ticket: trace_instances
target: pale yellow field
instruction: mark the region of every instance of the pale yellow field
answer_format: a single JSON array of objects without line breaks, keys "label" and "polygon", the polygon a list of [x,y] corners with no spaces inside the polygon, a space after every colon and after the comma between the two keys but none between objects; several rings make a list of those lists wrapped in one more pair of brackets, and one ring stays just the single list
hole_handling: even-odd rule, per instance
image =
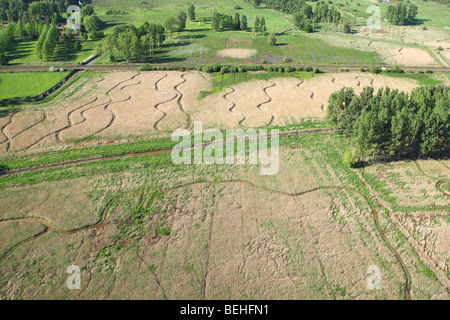
[{"label": "pale yellow field", "polygon": [[73,95],[42,107],[38,106],[23,107],[20,112],[3,119],[2,130],[4,137],[0,144],[3,156],[11,151],[28,150],[32,152],[49,148],[61,148],[81,143],[88,139],[103,142],[115,141],[124,139],[165,135],[179,128],[191,129],[193,121],[202,121],[204,128],[214,128],[261,127],[273,124],[282,125],[297,123],[302,119],[317,118],[321,119],[325,117],[329,95],[345,87],[352,87],[357,94],[366,86],[373,86],[376,90],[387,85],[392,89],[410,91],[418,85],[413,81],[357,72],[328,74],[320,75],[303,81],[293,78],[272,79],[268,81],[255,81],[239,84],[220,93],[206,96],[202,101],[197,99],[201,90],[211,89],[210,76],[199,72],[157,72],[116,72],[95,76]]}]

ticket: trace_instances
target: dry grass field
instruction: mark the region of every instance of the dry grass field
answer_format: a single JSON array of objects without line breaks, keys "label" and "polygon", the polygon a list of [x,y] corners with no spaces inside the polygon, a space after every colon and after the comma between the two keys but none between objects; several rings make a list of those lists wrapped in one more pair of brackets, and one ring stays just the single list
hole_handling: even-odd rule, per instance
[{"label": "dry grass field", "polygon": [[77,84],[73,93],[69,91],[56,101],[41,105],[24,106],[18,112],[2,118],[1,129],[3,137],[0,146],[2,155],[17,151],[35,152],[50,148],[63,148],[78,143],[117,141],[132,138],[141,138],[167,134],[178,128],[190,128],[194,121],[202,121],[204,128],[262,127],[272,125],[289,125],[307,118],[323,119],[326,114],[327,102],[330,94],[345,87],[352,87],[358,93],[366,86],[373,86],[376,90],[385,86],[395,89],[409,91],[419,85],[412,80],[391,78],[386,76],[356,72],[319,75],[310,79],[300,80],[293,78],[284,78],[246,82],[223,90],[223,92],[208,96],[198,101],[200,91],[210,89],[212,85],[209,75],[197,72],[129,72],[95,74]]},{"label": "dry grass field", "polygon": [[[0,268],[0,297],[4,299],[68,298],[93,299],[361,299],[449,299],[448,259],[448,198],[436,190],[435,179],[448,177],[448,168],[433,161],[419,161],[420,170],[412,163],[393,163],[387,166],[377,165],[355,171],[342,165],[340,150],[345,143],[330,133],[291,138],[282,144],[280,170],[277,176],[260,176],[258,166],[237,165],[144,166],[152,159],[149,155],[134,159],[130,168],[119,172],[108,172],[98,167],[100,173],[78,178],[55,177],[56,172],[49,172],[31,185],[3,189],[1,197],[11,199],[0,206],[0,226],[2,233]],[[66,267],[73,264],[81,267],[81,290],[68,290],[65,284],[67,278]],[[366,269],[372,264],[381,268],[382,285],[380,290],[368,290]],[[385,196],[378,180],[386,184],[385,189],[394,191],[395,202]],[[443,207],[423,214],[432,198]],[[409,184],[415,185],[420,178],[422,191],[419,195],[415,187],[407,188]],[[74,172],[87,168],[60,168]],[[404,189],[398,190],[393,185],[404,185]],[[393,209],[392,203],[405,209]]]}]

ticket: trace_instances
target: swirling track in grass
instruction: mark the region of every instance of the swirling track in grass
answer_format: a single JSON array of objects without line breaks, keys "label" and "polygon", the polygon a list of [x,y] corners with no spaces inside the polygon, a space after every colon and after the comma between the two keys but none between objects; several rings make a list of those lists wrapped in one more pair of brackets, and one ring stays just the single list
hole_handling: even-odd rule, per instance
[{"label": "swirling track in grass", "polygon": [[243,124],[243,123],[247,118],[245,114],[241,112],[235,112],[234,110],[236,107],[237,106],[235,102],[229,99],[228,100],[228,96],[236,91],[234,87],[230,87],[231,91],[223,95],[223,99],[232,104],[232,106],[233,107],[229,108],[229,112],[237,114],[239,114],[243,117],[242,118],[238,123],[240,127],[245,127]]},{"label": "swirling track in grass", "polygon": [[274,114],[271,112],[263,109],[262,106],[269,103],[273,101],[273,99],[269,94],[267,91],[267,90],[276,86],[277,85],[276,83],[272,83],[272,84],[268,86],[263,88],[263,91],[268,98],[268,100],[257,105],[257,109],[261,110],[261,111],[270,115],[271,116],[271,120],[264,126],[268,126],[272,125],[275,120],[275,114]]},{"label": "swirling track in grass", "polygon": [[437,181],[435,185],[435,188],[445,196],[450,197],[450,193],[448,193],[442,188],[442,184],[443,185],[449,181],[448,179],[437,178],[429,175],[426,173],[425,173],[423,169],[417,161],[414,161],[414,163],[421,174],[430,179],[433,180]]},{"label": "swirling track in grass", "polygon": [[182,98],[183,100],[184,94],[177,88],[181,85],[187,82],[187,80],[185,77],[186,73],[184,74],[182,74],[181,77],[183,78],[183,82],[180,83],[175,86],[174,85],[174,89],[178,94],[177,104],[178,104],[180,110],[186,115],[187,119],[187,127],[184,129],[189,130],[190,130],[192,125],[192,117],[190,113],[186,111],[181,102]]}]

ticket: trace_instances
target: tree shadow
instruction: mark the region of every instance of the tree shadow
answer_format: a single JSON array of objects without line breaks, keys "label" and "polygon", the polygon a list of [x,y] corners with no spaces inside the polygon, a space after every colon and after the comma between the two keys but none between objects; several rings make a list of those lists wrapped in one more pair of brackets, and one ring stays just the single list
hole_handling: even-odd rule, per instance
[{"label": "tree shadow", "polygon": [[429,159],[438,160],[450,160],[450,148],[439,151],[435,151],[428,155],[424,156],[417,152],[406,154],[401,155],[382,158],[369,161],[365,161],[361,160],[357,162],[354,168],[366,168],[376,164],[386,164],[398,162],[400,161],[409,162],[420,160],[425,160]]},{"label": "tree shadow", "polygon": [[181,62],[185,62],[186,60],[186,58],[174,57],[156,57],[154,56],[150,58],[146,61],[147,63],[158,64],[170,63]]},{"label": "tree shadow", "polygon": [[426,22],[431,21],[431,19],[419,19],[415,18],[412,22],[407,25],[411,26],[415,26],[424,24]]},{"label": "tree shadow", "polygon": [[164,44],[160,47],[166,49],[182,47],[187,46],[193,43],[189,41],[184,41],[182,42],[176,42],[168,44]]},{"label": "tree shadow", "polygon": [[112,28],[116,27],[117,26],[121,26],[126,25],[126,23],[118,22],[104,22],[103,29]]},{"label": "tree shadow", "polygon": [[0,165],[0,175],[4,175],[5,173],[9,171],[9,167],[5,165],[1,164]]},{"label": "tree shadow", "polygon": [[72,61],[76,59],[77,51],[74,50],[74,41],[65,41],[59,43],[57,49],[55,56],[50,60],[54,62],[61,61]]},{"label": "tree shadow", "polygon": [[[30,50],[29,46],[32,41],[26,41],[24,42],[20,42],[15,45],[14,50],[8,53],[8,54],[10,61],[15,60],[19,60],[23,58],[27,57],[33,54],[34,53],[32,49]],[[19,62],[15,63],[9,63],[9,65],[17,65],[21,63]]]},{"label": "tree shadow", "polygon": [[176,38],[179,39],[184,40],[187,39],[201,39],[206,37],[206,35],[204,34],[195,34],[191,35],[181,35]]},{"label": "tree shadow", "polygon": [[19,108],[15,107],[8,107],[10,108],[6,108],[0,109],[0,118],[4,118],[8,116],[12,116],[20,111]]}]

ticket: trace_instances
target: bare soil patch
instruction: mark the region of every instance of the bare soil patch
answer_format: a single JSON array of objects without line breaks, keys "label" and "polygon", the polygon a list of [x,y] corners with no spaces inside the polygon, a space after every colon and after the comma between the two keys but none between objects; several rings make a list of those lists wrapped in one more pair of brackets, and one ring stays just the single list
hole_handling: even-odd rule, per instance
[{"label": "bare soil patch", "polygon": [[256,55],[257,51],[253,49],[245,49],[229,48],[231,49],[226,49],[218,51],[217,54],[218,55],[223,57],[227,57],[239,59],[246,59]]}]

